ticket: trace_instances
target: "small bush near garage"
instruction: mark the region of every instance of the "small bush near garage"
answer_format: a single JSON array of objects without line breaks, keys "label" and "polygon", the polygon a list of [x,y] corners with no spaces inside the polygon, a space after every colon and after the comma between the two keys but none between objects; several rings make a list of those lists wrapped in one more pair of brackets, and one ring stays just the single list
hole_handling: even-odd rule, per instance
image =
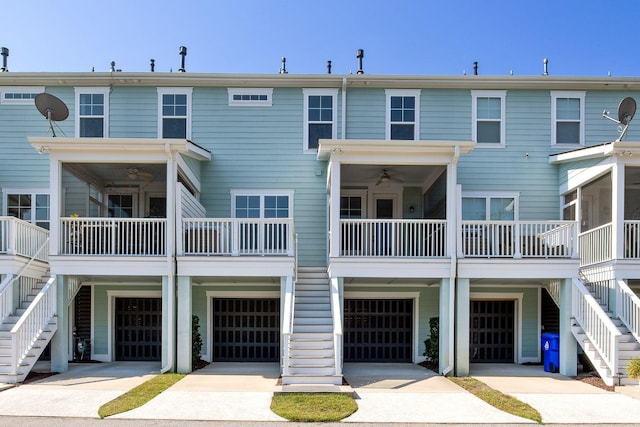
[{"label": "small bush near garage", "polygon": [[193,314],[192,319],[192,370],[195,370],[199,363],[203,344],[200,333],[199,317]]},{"label": "small bush near garage", "polygon": [[630,360],[627,367],[627,373],[629,378],[638,379],[640,379],[640,358],[637,357]]},{"label": "small bush near garage", "polygon": [[437,365],[439,361],[439,317],[433,317],[429,319],[429,326],[430,336],[424,341],[425,345],[425,351],[423,354],[430,361],[434,364]]}]

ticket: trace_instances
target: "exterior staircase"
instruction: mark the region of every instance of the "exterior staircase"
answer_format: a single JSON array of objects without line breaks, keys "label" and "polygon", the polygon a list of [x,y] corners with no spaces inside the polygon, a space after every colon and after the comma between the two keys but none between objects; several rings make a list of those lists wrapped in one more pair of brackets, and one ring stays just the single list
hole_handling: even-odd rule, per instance
[{"label": "exterior staircase", "polygon": [[[48,319],[43,322],[44,327],[37,328],[22,328],[24,332],[20,335],[27,337],[26,342],[23,346],[18,341],[18,346],[27,348],[24,353],[16,347],[12,336],[11,331],[22,318],[44,288],[49,282],[45,281],[32,288],[27,294],[23,296],[19,306],[12,315],[8,316],[0,322],[0,383],[17,383],[23,381],[36,363],[57,329],[57,317],[45,315]],[[39,303],[43,302],[41,297]]]},{"label": "exterior staircase", "polygon": [[331,305],[329,279],[325,267],[300,267],[298,271],[298,279],[295,285],[295,293],[293,330],[289,346],[289,369],[282,377],[283,384],[312,386],[319,385],[342,385],[342,375],[336,373],[341,371],[336,365],[334,338],[334,328]]},{"label": "exterior staircase", "polygon": [[572,333],[595,369],[606,384],[611,386],[624,385],[638,385],[638,380],[628,378],[626,368],[628,361],[635,357],[640,357],[640,343],[623,323],[614,313],[608,311],[608,296],[604,295],[588,282],[583,280],[585,286],[599,305],[603,312],[607,315],[619,332],[617,354],[617,358],[618,372],[612,372],[600,353],[584,331],[575,321],[572,325]]}]

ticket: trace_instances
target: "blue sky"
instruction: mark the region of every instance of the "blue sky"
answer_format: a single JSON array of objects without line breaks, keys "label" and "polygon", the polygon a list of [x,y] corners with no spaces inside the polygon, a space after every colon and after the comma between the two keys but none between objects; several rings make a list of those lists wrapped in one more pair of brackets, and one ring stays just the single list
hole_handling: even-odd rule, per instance
[{"label": "blue sky", "polygon": [[451,75],[472,74],[473,61],[478,61],[480,75],[540,75],[543,70],[543,58],[549,58],[548,70],[551,75],[576,76],[640,76],[640,44],[637,40],[640,23],[640,2],[634,0],[623,2],[584,0],[440,0],[321,0],[172,0],[2,0],[2,23],[0,27],[0,45],[10,49],[8,70],[18,72],[42,72],[108,71],[112,59],[122,71],[149,71],[149,60],[154,57],[157,71],[177,71],[180,65],[179,46],[187,46],[186,72],[225,73],[278,73],[282,56],[287,57],[287,72],[299,74],[326,73],[326,60],[331,60],[335,74],[357,72],[356,49],[364,49],[364,70],[366,74]]}]

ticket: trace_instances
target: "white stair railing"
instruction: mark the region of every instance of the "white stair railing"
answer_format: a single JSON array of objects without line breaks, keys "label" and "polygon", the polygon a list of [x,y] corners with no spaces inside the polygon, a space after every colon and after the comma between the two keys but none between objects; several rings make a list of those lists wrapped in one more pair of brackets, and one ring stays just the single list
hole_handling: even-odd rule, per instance
[{"label": "white stair railing", "polygon": [[595,299],[589,292],[579,279],[574,278],[572,282],[572,313],[577,323],[583,330],[610,370],[611,374],[614,375],[618,373],[618,360],[619,342],[622,334]]},{"label": "white stair railing", "polygon": [[10,331],[12,343],[12,367],[15,375],[18,375],[18,370],[39,337],[56,314],[56,306],[57,284],[55,276],[52,275],[22,316]]},{"label": "white stair railing", "polygon": [[0,285],[0,324],[7,317],[13,313],[14,308],[13,292],[13,288],[12,284],[14,281],[14,277],[12,274],[8,274],[5,278]]},{"label": "white stair railing", "polygon": [[546,289],[553,300],[558,307],[560,307],[560,297],[561,281],[559,280],[551,280],[547,285]]},{"label": "white stair railing", "polygon": [[617,280],[615,289],[616,297],[616,314],[634,337],[638,341],[640,341],[640,299],[628,286],[623,280]]},{"label": "white stair railing", "polygon": [[341,348],[343,331],[341,314],[342,312],[340,305],[340,298],[338,282],[338,278],[332,278],[330,281],[330,292],[331,310],[333,321],[333,328],[335,375],[339,376],[342,375],[342,361]]},{"label": "white stair railing", "polygon": [[290,354],[291,336],[293,332],[294,311],[295,297],[295,285],[292,277],[287,277],[285,288],[283,315],[283,335],[284,339],[283,352],[283,375],[289,375],[290,371]]}]

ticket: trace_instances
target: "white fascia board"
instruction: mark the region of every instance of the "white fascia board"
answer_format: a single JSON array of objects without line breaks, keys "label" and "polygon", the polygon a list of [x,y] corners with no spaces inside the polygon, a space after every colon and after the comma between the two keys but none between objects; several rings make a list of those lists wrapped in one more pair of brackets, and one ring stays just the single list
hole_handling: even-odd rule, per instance
[{"label": "white fascia board", "polygon": [[615,154],[622,154],[627,153],[632,154],[636,154],[640,153],[640,141],[615,141],[591,147],[581,148],[567,152],[555,154],[549,157],[549,164],[560,164],[580,160],[584,160],[601,157],[608,156]]},{"label": "white fascia board", "polygon": [[[421,154],[428,155],[431,159],[435,155],[441,155],[445,158],[452,158],[456,155],[470,153],[477,144],[472,141],[432,140],[404,141],[376,140],[334,140],[322,139],[319,142],[318,155],[318,160],[327,160],[334,154],[346,157],[354,157],[359,158],[375,156],[389,162],[389,156],[403,156],[408,155],[412,157]],[[362,161],[359,163],[366,163],[366,161]]]}]

